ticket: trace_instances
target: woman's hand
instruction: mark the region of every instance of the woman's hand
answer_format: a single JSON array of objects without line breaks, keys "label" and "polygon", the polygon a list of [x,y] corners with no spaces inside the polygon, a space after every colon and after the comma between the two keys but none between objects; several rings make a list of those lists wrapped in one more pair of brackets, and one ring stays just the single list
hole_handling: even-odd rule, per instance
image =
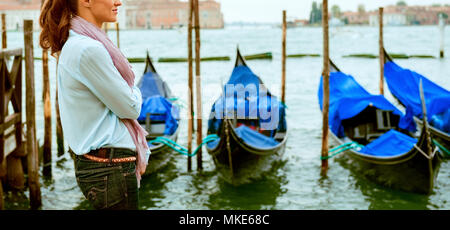
[{"label": "woman's hand", "polygon": [[146,163],[148,162],[140,162],[139,168],[139,172],[141,176],[146,172],[146,168],[148,164]]}]

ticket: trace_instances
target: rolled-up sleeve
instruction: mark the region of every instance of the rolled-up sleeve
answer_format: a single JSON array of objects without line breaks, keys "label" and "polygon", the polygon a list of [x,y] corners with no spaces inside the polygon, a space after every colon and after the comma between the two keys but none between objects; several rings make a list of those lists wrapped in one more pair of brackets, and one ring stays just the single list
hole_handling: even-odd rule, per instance
[{"label": "rolled-up sleeve", "polygon": [[80,58],[80,69],[81,79],[83,82],[92,92],[101,101],[115,114],[120,118],[125,119],[137,119],[140,113],[142,104],[142,97],[139,88],[135,86],[130,87],[115,67],[109,54],[106,49],[100,44],[97,46],[90,46],[84,49]]}]

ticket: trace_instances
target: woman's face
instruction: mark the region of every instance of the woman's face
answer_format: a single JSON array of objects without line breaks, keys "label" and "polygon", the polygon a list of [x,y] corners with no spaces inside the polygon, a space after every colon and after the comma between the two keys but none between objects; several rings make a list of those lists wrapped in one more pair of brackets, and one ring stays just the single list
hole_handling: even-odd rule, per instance
[{"label": "woman's face", "polygon": [[121,1],[119,0],[90,0],[90,4],[91,8],[90,9],[95,19],[98,23],[111,22],[116,22],[117,20],[118,11],[118,7],[122,5]]}]

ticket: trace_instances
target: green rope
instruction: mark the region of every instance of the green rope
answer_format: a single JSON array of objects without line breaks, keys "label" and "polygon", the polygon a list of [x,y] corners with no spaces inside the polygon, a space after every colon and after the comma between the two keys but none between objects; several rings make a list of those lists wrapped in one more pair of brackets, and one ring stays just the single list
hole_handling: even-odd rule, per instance
[{"label": "green rope", "polygon": [[356,142],[348,142],[331,149],[328,153],[332,155],[324,157],[321,156],[320,159],[322,160],[326,160],[332,158],[337,155],[346,151],[347,150],[357,148],[361,148],[365,146],[359,144]]},{"label": "green rope", "polygon": [[449,150],[442,145],[434,139],[432,139],[432,142],[437,146],[443,151],[445,155],[450,157],[450,150]]},{"label": "green rope", "polygon": [[216,134],[211,134],[213,135],[209,135],[203,139],[202,143],[197,147],[193,153],[189,154],[189,153],[188,149],[178,144],[172,140],[168,138],[164,137],[158,137],[155,139],[148,142],[149,144],[160,143],[165,145],[176,151],[178,153],[182,155],[185,155],[189,157],[192,157],[196,155],[203,145],[216,140],[219,138]]},{"label": "green rope", "polygon": [[174,97],[172,98],[168,98],[168,100],[170,100],[172,102],[177,102],[179,107],[184,108],[188,107],[187,106],[186,104],[182,99],[181,101],[178,97]]}]

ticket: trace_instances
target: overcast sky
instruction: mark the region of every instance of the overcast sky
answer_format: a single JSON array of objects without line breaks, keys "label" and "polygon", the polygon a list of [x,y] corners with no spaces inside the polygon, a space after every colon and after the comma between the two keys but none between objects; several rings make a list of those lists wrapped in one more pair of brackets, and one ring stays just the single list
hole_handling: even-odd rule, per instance
[{"label": "overcast sky", "polygon": [[[226,23],[242,21],[249,22],[278,22],[282,20],[282,10],[287,10],[287,16],[293,18],[308,19],[313,0],[215,0],[221,3],[222,11],[224,15],[224,19]],[[330,10],[332,5],[339,5],[342,11],[348,11],[346,10],[356,11],[359,4],[364,4],[367,11],[377,9],[378,7],[396,4],[400,0],[328,0],[329,8]],[[450,4],[450,0],[403,0],[409,5],[430,5],[434,3],[445,4]],[[322,0],[314,0],[317,2],[322,2]]]}]

